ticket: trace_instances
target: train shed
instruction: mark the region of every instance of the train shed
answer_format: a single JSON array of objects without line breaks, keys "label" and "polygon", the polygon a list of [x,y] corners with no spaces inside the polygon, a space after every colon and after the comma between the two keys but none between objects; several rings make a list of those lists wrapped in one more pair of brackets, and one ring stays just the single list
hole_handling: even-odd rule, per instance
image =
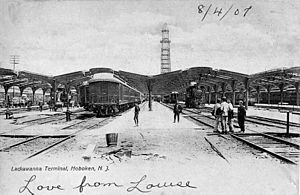
[{"label": "train shed", "polygon": [[15,71],[8,69],[0,68],[0,85],[2,85],[4,89],[4,94],[5,100],[6,102],[8,97],[7,95],[9,88],[16,86],[18,87],[20,92],[21,97],[23,93],[26,88],[31,88],[33,96],[33,100],[32,101],[34,102],[35,93],[37,89],[42,89],[43,91],[43,95],[45,95],[46,91],[50,89],[51,89],[51,82],[52,78],[51,76],[43,75],[26,71]]},{"label": "train shed", "polygon": [[83,81],[90,79],[89,74],[91,72],[80,71],[59,75],[56,76],[44,75],[27,71],[15,71],[8,69],[0,68],[0,85],[2,85],[4,89],[4,93],[5,101],[8,101],[8,90],[12,87],[18,87],[20,92],[21,97],[26,88],[30,88],[32,91],[32,95],[33,99],[32,102],[35,103],[34,99],[36,90],[42,89],[43,93],[43,99],[47,91],[50,92],[50,96],[56,101],[56,93],[58,86],[62,86],[66,89],[67,93],[69,92],[71,87],[77,88]]},{"label": "train shed", "polygon": [[[226,96],[232,99],[235,104],[238,99],[244,99],[247,108],[251,94],[253,100],[253,94],[257,95],[254,102],[258,104],[260,103],[260,94],[266,92],[268,93],[268,97],[267,104],[283,104],[283,96],[289,92],[291,99],[289,103],[299,106],[299,91],[300,71],[300,67],[284,68],[277,69],[249,75],[231,71],[220,69],[213,69],[210,67],[194,67],[184,70],[180,70],[152,76],[148,76],[119,71],[118,74],[129,83],[146,94],[153,94],[162,95],[170,93],[173,91],[184,92],[191,82],[196,82],[200,88],[206,92],[207,96],[207,103],[214,103],[218,97]],[[280,99],[271,101],[271,97],[274,92],[280,93]]]},{"label": "train shed", "polygon": [[[41,88],[44,95],[46,91],[51,90],[51,96],[56,102],[56,92],[58,86],[64,86],[67,93],[69,93],[72,87],[78,91],[78,87],[85,81],[90,79],[93,74],[108,72],[112,73],[140,91],[144,94],[153,95],[165,95],[177,90],[180,93],[185,93],[185,89],[189,86],[191,82],[196,82],[199,88],[204,91],[207,97],[207,104],[214,103],[218,97],[226,96],[231,99],[235,103],[242,98],[245,102],[247,108],[250,99],[257,104],[263,103],[272,104],[292,104],[298,106],[300,105],[299,87],[300,77],[300,67],[283,68],[271,70],[250,75],[221,69],[214,69],[210,67],[194,67],[184,70],[179,70],[167,73],[156,75],[144,75],[123,71],[116,71],[109,68],[98,67],[100,68],[92,68],[87,71],[77,71],[70,73],[54,76],[45,75],[24,71],[15,71],[8,69],[0,68],[0,85],[4,86],[5,94],[7,98],[7,92],[10,87],[15,86],[19,87],[21,96],[26,87],[32,88],[33,97],[36,90]],[[265,102],[261,102],[261,94],[267,97]],[[277,99],[271,98],[275,93],[279,94]],[[289,100],[288,102],[284,101],[285,96],[285,100]]]},{"label": "train shed", "polygon": [[280,103],[283,104],[283,98],[286,92],[289,91],[293,92],[297,95],[295,95],[296,105],[299,106],[300,104],[299,88],[300,78],[300,67],[293,67],[291,68],[284,68],[271,70],[251,75],[250,82],[252,89],[256,91],[257,97],[257,103],[260,104],[259,100],[260,100],[259,96],[261,92],[267,92],[268,96],[267,97],[268,101],[266,102],[269,104],[274,103],[276,102],[271,102],[271,98],[272,92],[276,91],[280,92]]}]

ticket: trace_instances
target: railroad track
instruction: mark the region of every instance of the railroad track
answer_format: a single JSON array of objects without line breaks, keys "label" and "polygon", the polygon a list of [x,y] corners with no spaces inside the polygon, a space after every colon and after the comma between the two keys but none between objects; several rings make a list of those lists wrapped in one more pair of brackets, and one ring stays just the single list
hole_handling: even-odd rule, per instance
[{"label": "railroad track", "polygon": [[25,121],[24,121],[19,124],[24,124],[37,122],[38,125],[40,120],[41,121],[46,120],[46,121],[48,120],[52,121],[51,119],[61,118],[62,116],[62,114],[58,114],[60,115],[45,116],[47,117],[38,118]]},{"label": "railroad track", "polygon": [[[279,128],[282,129],[286,129],[286,122],[284,121],[273,119],[263,117],[251,116],[247,116],[246,120],[244,121],[252,123],[266,126]],[[192,112],[196,114],[201,114],[201,112],[197,109],[186,109],[190,112]],[[214,120],[214,117],[210,115],[202,115],[205,116]],[[291,127],[297,127],[297,123],[292,123]],[[211,112],[206,112],[209,113]]]},{"label": "railroad track", "polygon": [[[286,129],[286,124],[287,122],[282,120],[274,119],[258,116],[247,116],[246,121],[249,122],[258,124],[267,126],[280,128],[285,129]],[[300,123],[290,122],[289,121],[289,126],[292,127],[300,127]],[[205,112],[209,112],[209,114],[212,110],[212,108],[210,107],[205,107],[206,108],[200,110],[203,110]],[[198,109],[193,109],[196,110]],[[237,114],[236,112],[235,115]]]},{"label": "railroad track", "polygon": [[[281,160],[287,163],[294,164],[298,164],[299,162],[300,145],[295,143],[284,140],[267,134],[249,130],[255,133],[233,133],[235,134],[229,133],[228,135],[260,151],[265,152],[271,155],[276,158]],[[214,119],[211,117],[203,115],[199,112],[195,112],[187,109],[183,109],[183,113],[188,115],[191,118],[209,127],[214,128]],[[227,139],[227,136],[218,133],[216,134]],[[173,108],[170,105],[162,104],[171,109]]]},{"label": "railroad track", "polygon": [[[50,143],[59,139],[63,139],[68,136],[55,136],[48,138],[50,137],[38,136],[34,136],[32,137],[28,137],[28,139],[23,140],[19,142],[14,143],[8,146],[6,146],[0,149],[0,152],[6,152],[14,149],[22,145],[29,146],[31,146],[30,150],[34,150],[36,148],[34,148],[37,144],[34,143],[36,142],[40,142],[40,141],[47,145],[46,141]],[[40,147],[39,145],[38,147]]]},{"label": "railroad track", "polygon": [[[52,122],[57,120],[61,120],[65,119],[65,113],[59,113],[55,114],[51,116],[40,118],[24,121],[21,123],[19,124],[23,124],[36,122],[36,124],[43,124]],[[74,114],[78,114],[82,112],[83,112],[85,111],[78,110],[74,112],[71,113]],[[44,120],[46,121],[43,121]]]},{"label": "railroad track", "polygon": [[[19,130],[32,126],[36,125],[40,125],[50,123],[56,121],[60,121],[65,119],[65,114],[63,113],[59,113],[57,114],[53,114],[55,115],[40,118],[28,120],[23,122],[19,123],[19,125],[27,124],[27,125],[14,129],[12,129],[8,131],[0,133],[0,135],[4,135],[4,134]],[[82,111],[79,110],[79,111],[72,112],[78,114],[82,112]]]},{"label": "railroad track", "polygon": [[[274,123],[279,124],[286,126],[286,121],[284,121],[276,119],[272,119],[258,116],[249,116],[246,118],[249,118],[261,121]],[[292,126],[296,127],[300,127],[300,123],[289,122],[289,125]]]},{"label": "railroad track", "polygon": [[[0,148],[0,152],[6,152],[15,150],[22,146],[22,150],[26,153],[30,153],[30,155],[23,160],[27,160],[32,158],[41,154],[47,153],[48,152],[54,148],[76,137],[77,134],[83,131],[91,129],[98,126],[104,125],[106,121],[107,121],[111,118],[106,118],[104,119],[96,122],[85,126],[73,133],[67,135],[57,136],[50,136],[52,137],[46,136],[35,136],[19,142],[11,144],[11,145]],[[41,150],[41,144],[43,145]]]},{"label": "railroad track", "polygon": [[43,121],[43,119],[37,121],[36,125],[39,125],[49,123],[56,121],[64,120],[66,117],[64,116],[59,116],[55,117],[47,118],[47,119]]},{"label": "railroad track", "polygon": [[[80,125],[78,124],[86,123],[87,121],[88,120],[84,120],[77,122],[67,126],[61,129],[63,130],[73,128],[76,126]],[[93,118],[89,118],[92,119],[97,117],[91,117]]]},{"label": "railroad track", "polygon": [[297,144],[271,136],[261,133],[254,133],[246,134],[242,133],[244,134],[229,134],[233,137],[245,143],[254,148],[267,153],[283,161],[293,164],[298,164],[299,162],[299,152],[300,146]]},{"label": "railroad track", "polygon": [[[66,117],[64,116],[57,116],[57,115],[53,117],[52,116],[48,117],[45,117],[31,120],[24,122],[26,123],[22,123],[20,124],[32,123],[15,129],[11,129],[11,130],[0,133],[0,135],[4,135],[4,134],[19,130],[32,126],[39,124],[38,125],[49,123],[55,121],[63,120]],[[33,123],[30,122],[35,122]]]},{"label": "railroad track", "polygon": [[54,143],[32,154],[24,159],[25,160],[31,159],[31,158],[43,153],[46,153],[53,149],[59,145],[61,145],[61,144],[71,140],[71,139],[75,138],[77,134],[83,131],[91,129],[100,125],[105,125],[103,124],[111,118],[106,118],[97,123],[89,125],[84,128],[82,128],[79,130],[75,132],[70,134],[66,137],[65,138]]},{"label": "railroad track", "polygon": [[[14,114],[24,113],[29,111],[28,108],[11,108],[10,111]],[[0,110],[0,115],[2,115],[6,113],[6,109],[1,111]],[[37,108],[36,110],[38,110]]]}]

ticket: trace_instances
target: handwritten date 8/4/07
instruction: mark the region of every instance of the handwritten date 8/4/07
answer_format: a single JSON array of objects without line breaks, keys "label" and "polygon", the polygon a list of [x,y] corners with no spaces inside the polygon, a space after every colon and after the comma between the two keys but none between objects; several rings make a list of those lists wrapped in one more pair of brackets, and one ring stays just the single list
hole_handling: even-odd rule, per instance
[{"label": "handwritten date 8/4/07", "polygon": [[232,5],[228,8],[224,9],[221,7],[214,6],[211,4],[208,6],[206,6],[202,4],[201,3],[198,7],[198,14],[203,14],[202,20],[203,22],[209,12],[210,12],[210,14],[215,15],[218,17],[220,22],[227,14],[235,15],[233,16],[239,16],[246,17],[248,13],[252,8],[252,6],[247,7],[243,8],[234,8],[234,5]]}]

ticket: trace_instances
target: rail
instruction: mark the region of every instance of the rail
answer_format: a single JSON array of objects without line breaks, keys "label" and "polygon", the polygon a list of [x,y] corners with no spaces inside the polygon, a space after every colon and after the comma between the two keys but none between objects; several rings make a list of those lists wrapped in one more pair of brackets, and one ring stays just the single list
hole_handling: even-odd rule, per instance
[{"label": "rail", "polygon": [[[258,132],[254,131],[257,133],[245,134],[246,133],[238,134],[229,133],[230,136],[244,143],[245,143],[253,148],[267,153],[271,155],[276,158],[288,163],[295,164],[297,164],[299,160],[299,151],[300,147],[298,144],[291,142],[263,133]],[[196,112],[185,109],[183,109],[185,114],[186,114],[191,118],[203,124],[212,128],[215,127],[210,122],[204,121],[199,118],[201,117],[197,117],[190,114],[188,114],[188,112],[193,114],[202,115],[201,119],[202,118],[208,119],[212,121],[214,119],[210,117],[202,114],[200,112]],[[252,143],[255,141],[250,141],[243,138],[242,137],[248,136],[252,138],[256,136],[257,136],[261,138],[260,143]],[[163,105],[171,109],[172,109],[172,107],[168,105],[162,103],[162,106]],[[289,148],[287,152],[286,148],[289,147]],[[222,137],[226,138],[226,137],[222,135]],[[269,147],[272,146],[272,143],[274,147]],[[273,149],[276,151],[271,151]]]},{"label": "rail", "polygon": [[48,152],[55,147],[62,144],[62,143],[66,143],[65,142],[70,140],[76,137],[77,134],[81,132],[86,130],[91,129],[96,126],[99,126],[97,125],[101,124],[110,119],[111,118],[105,118],[105,119],[101,121],[83,128],[75,132],[70,134],[65,138],[59,141],[52,144],[51,145],[41,149],[41,150],[38,151],[25,158],[24,160],[27,160],[32,158],[40,154]]}]

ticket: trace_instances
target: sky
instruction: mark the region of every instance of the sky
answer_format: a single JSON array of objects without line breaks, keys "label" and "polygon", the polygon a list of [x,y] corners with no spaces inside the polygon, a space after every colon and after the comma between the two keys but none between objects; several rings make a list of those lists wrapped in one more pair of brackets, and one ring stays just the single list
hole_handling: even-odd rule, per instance
[{"label": "sky", "polygon": [[[219,0],[114,0],[108,1],[100,0],[0,0],[0,67],[13,69],[13,65],[10,62],[11,55],[19,55],[19,63],[15,69],[50,75],[56,75],[98,67],[106,67],[140,74],[153,75],[160,73],[161,29],[166,22],[170,31],[171,49],[171,67],[172,71],[200,66],[207,66],[216,69],[222,69],[249,74],[282,67],[300,66],[300,0],[268,0],[264,1],[242,0],[223,1]],[[222,8],[222,13],[216,12]]]}]

